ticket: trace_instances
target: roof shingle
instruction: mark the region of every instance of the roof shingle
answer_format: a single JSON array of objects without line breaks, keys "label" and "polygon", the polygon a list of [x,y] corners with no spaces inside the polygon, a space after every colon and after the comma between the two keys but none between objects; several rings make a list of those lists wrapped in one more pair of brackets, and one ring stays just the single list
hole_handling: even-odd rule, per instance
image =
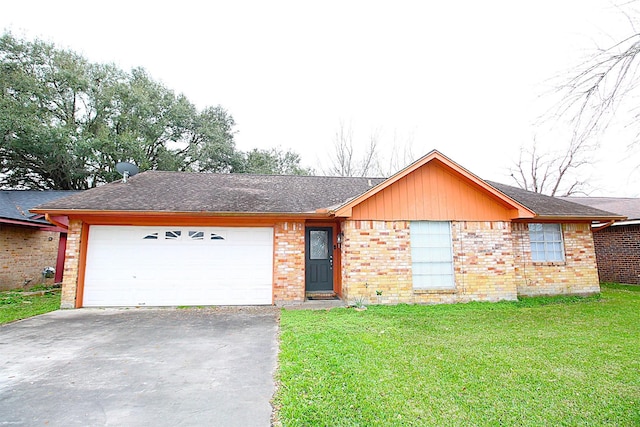
[{"label": "roof shingle", "polygon": [[[61,199],[54,200],[37,207],[42,210],[61,210],[171,212],[245,213],[311,213],[320,209],[335,208],[364,193],[385,180],[381,178],[304,176],[195,173],[148,171],[127,179],[126,183],[118,181]],[[608,218],[616,215],[610,212],[494,182],[485,182],[536,213],[539,217],[596,218]]]},{"label": "roof shingle", "polygon": [[490,181],[485,181],[503,193],[534,211],[539,217],[565,217],[578,218],[582,217],[587,218],[605,218],[617,215],[616,214],[592,207],[570,202],[566,200],[537,193],[511,186]]},{"label": "roof shingle", "polygon": [[33,218],[39,216],[29,212],[29,210],[41,204],[59,199],[77,193],[77,191],[56,191],[52,190],[44,191],[14,190],[0,190],[0,218],[22,221],[26,221],[41,224],[49,224],[44,218],[38,219]]},{"label": "roof shingle", "polygon": [[177,212],[301,213],[311,212],[343,203],[383,181],[383,178],[358,178],[238,174],[187,173],[176,172],[148,171],[128,179],[127,183],[115,182],[60,200],[44,204],[38,209],[71,210],[142,211]]},{"label": "roof shingle", "polygon": [[619,214],[628,217],[628,220],[633,220],[640,219],[640,198],[627,198],[605,197],[567,197],[562,199],[565,200],[581,204],[595,208],[602,209],[618,213]]}]

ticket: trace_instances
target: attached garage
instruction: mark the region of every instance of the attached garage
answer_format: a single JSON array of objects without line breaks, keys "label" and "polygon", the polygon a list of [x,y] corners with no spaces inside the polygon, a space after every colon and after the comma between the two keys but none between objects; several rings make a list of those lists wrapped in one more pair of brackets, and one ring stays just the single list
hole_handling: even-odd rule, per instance
[{"label": "attached garage", "polygon": [[121,226],[93,225],[89,227],[84,286],[83,306],[141,306],[214,305],[272,305],[273,267],[273,227]]}]

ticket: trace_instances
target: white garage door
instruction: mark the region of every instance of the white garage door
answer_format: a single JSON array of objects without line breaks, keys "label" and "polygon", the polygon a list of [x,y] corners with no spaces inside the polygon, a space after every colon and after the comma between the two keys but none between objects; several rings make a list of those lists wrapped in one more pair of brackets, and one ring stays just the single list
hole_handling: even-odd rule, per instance
[{"label": "white garage door", "polygon": [[90,226],[87,252],[83,306],[165,306],[188,305],[247,305],[272,303],[273,253],[273,228],[212,227]]}]

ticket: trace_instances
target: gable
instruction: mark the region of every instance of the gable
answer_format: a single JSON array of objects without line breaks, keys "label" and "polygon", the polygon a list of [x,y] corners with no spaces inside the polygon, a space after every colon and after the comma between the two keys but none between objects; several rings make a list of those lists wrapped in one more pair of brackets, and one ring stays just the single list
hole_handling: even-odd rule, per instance
[{"label": "gable", "polygon": [[479,184],[479,179],[459,171],[435,157],[415,169],[400,177],[384,188],[352,206],[350,218],[360,220],[456,220],[479,221],[501,221],[519,217],[518,207],[495,194],[488,191]]}]

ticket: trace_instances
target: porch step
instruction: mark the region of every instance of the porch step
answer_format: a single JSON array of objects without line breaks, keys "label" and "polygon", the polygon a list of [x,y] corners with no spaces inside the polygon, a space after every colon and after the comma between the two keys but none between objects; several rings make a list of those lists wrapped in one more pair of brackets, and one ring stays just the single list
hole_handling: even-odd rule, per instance
[{"label": "porch step", "polygon": [[331,291],[314,291],[310,292],[306,292],[306,299],[309,300],[335,300],[339,299],[335,292]]}]

